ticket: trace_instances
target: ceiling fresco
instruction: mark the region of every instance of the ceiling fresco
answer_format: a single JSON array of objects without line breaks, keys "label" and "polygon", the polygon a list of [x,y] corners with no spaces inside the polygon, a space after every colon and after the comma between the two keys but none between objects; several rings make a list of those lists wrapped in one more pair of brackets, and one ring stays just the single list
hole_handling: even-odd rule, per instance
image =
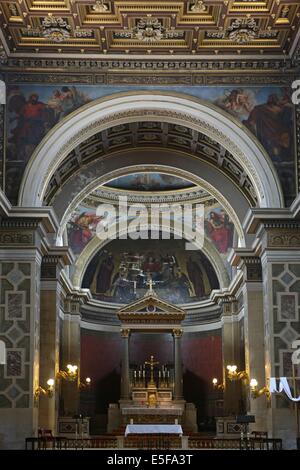
[{"label": "ceiling fresco", "polygon": [[187,180],[176,176],[162,173],[151,173],[135,173],[128,175],[116,178],[103,185],[107,187],[123,190],[140,191],[163,191],[178,190],[188,188],[195,186],[194,184]]},{"label": "ceiling fresco", "polygon": [[[78,108],[98,98],[121,92],[150,89],[171,91],[165,87],[83,86],[49,85],[31,84],[9,85],[7,96],[6,159],[5,165],[6,175],[6,192],[11,201],[15,203],[19,186],[25,166],[37,145],[52,127]],[[212,103],[245,125],[260,141],[268,153],[279,175],[285,196],[287,205],[294,199],[297,179],[295,148],[294,107],[291,101],[291,88],[274,86],[207,87],[195,86],[174,86],[170,90],[205,100]],[[224,152],[217,156],[219,151],[208,138],[181,126],[149,122],[116,127],[91,138],[68,156],[51,180],[47,193],[48,202],[69,175],[94,158],[130,146],[131,148],[151,146],[186,149],[193,154],[200,152],[204,154],[206,159],[214,161],[237,180],[240,187],[245,188],[252,200],[255,198],[246,174],[232,158],[228,161]]]},{"label": "ceiling fresco", "polygon": [[160,2],[153,0],[124,0],[120,1],[102,0],[22,0],[14,1],[0,0],[0,24],[7,47],[12,54],[25,53],[33,54],[64,53],[77,55],[100,54],[199,54],[215,56],[217,54],[276,54],[289,53],[295,43],[297,31],[299,27],[300,5],[298,1],[288,0],[264,0],[260,1],[246,0],[164,0]]}]

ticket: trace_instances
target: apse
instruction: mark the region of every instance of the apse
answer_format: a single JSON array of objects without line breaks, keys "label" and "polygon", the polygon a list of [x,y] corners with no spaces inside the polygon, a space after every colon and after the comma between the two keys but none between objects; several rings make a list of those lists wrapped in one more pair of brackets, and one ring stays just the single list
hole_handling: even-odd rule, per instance
[{"label": "apse", "polygon": [[213,289],[219,289],[219,282],[213,266],[205,255],[199,250],[187,251],[184,240],[171,239],[167,240],[138,240],[113,240],[96,253],[88,265],[83,277],[82,288],[89,288],[94,298],[98,300],[123,304],[128,304],[144,296],[149,288],[150,279],[153,284],[155,291],[160,298],[175,304],[183,304],[207,299]]}]

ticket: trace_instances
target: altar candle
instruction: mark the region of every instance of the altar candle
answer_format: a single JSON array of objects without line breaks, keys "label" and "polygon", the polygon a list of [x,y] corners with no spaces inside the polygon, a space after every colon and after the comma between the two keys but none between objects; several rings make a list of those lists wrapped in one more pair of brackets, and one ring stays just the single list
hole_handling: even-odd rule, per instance
[{"label": "altar candle", "polygon": [[139,371],[139,378],[141,378],[141,371]]},{"label": "altar candle", "polygon": [[159,378],[161,378],[161,371],[159,371]]},{"label": "altar candle", "polygon": [[136,379],[137,372],[136,374],[136,370],[134,370],[134,376]]},{"label": "altar candle", "polygon": [[145,369],[143,372],[143,378],[145,378]]}]

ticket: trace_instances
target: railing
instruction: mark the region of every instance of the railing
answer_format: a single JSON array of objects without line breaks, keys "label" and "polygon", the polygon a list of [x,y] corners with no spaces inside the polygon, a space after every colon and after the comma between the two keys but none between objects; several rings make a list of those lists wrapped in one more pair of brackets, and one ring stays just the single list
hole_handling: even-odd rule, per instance
[{"label": "railing", "polygon": [[282,450],[282,439],[262,438],[250,438],[249,440],[245,439],[242,440],[238,438],[227,439],[223,438],[218,439],[218,438],[207,439],[200,437],[194,436],[189,438],[189,449],[216,449],[249,450]]},{"label": "railing", "polygon": [[118,442],[116,437],[106,436],[100,436],[93,438],[79,438],[53,437],[52,439],[38,438],[25,438],[25,449],[36,450],[44,450],[48,449],[59,450],[73,449],[100,448],[118,448]]},{"label": "railing", "polygon": [[[25,438],[25,450],[62,450],[73,449],[78,450],[91,448],[106,449],[104,448],[143,449],[154,450],[161,449],[182,449],[182,441],[180,437],[173,435],[166,435],[159,434],[155,435],[131,435],[126,437],[122,436],[106,435],[89,438],[78,438],[54,437],[50,438],[38,437]],[[220,438],[205,438],[193,435],[188,438],[188,449],[207,449],[256,450],[282,450],[282,440],[269,438],[256,438],[244,439],[234,438],[230,439]]]}]

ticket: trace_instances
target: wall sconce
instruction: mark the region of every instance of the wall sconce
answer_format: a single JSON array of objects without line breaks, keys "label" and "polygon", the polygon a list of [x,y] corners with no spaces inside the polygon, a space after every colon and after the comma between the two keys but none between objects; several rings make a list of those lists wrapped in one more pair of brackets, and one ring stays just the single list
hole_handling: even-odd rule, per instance
[{"label": "wall sconce", "polygon": [[266,386],[260,389],[258,389],[258,383],[256,379],[255,378],[251,378],[249,386],[250,384],[251,396],[254,400],[255,399],[263,395],[267,395],[265,396],[269,399],[271,395],[270,391]]},{"label": "wall sconce", "polygon": [[249,382],[249,377],[247,372],[245,371],[238,371],[236,365],[227,365],[227,372],[229,380],[233,381],[238,380],[242,380],[246,382]]},{"label": "wall sconce", "polygon": [[78,376],[78,366],[69,364],[66,367],[67,371],[63,370],[58,372],[57,376],[58,378],[62,378],[69,381],[73,381],[77,380]]},{"label": "wall sconce", "polygon": [[79,388],[81,389],[85,389],[90,387],[91,383],[91,379],[90,377],[86,377],[85,381],[84,382],[80,382],[79,384]]},{"label": "wall sconce", "polygon": [[35,399],[37,399],[42,395],[48,396],[49,398],[53,396],[55,382],[54,379],[50,378],[47,382],[47,388],[44,388],[40,386],[35,389],[34,395]]},{"label": "wall sconce", "polygon": [[224,389],[224,385],[223,383],[219,384],[218,385],[218,380],[217,378],[213,378],[212,381],[213,387],[214,389],[223,391]]}]

